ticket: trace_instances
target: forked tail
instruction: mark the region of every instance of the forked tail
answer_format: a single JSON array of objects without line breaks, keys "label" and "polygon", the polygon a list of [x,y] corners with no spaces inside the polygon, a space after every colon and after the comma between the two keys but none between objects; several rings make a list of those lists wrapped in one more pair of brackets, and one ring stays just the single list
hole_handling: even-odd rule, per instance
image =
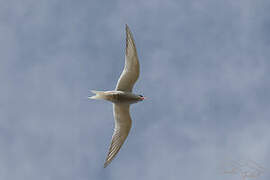
[{"label": "forked tail", "polygon": [[92,90],[90,91],[96,95],[89,97],[87,98],[89,99],[104,99],[105,95],[104,91],[98,91]]}]

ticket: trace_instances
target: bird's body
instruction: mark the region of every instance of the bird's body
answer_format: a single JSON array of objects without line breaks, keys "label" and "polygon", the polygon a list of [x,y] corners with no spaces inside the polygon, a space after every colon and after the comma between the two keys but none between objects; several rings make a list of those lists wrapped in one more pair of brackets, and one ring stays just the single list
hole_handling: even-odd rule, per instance
[{"label": "bird's body", "polygon": [[115,90],[111,91],[91,91],[96,95],[88,98],[91,99],[103,99],[109,101],[113,103],[113,109],[115,122],[115,126],[109,151],[104,166],[105,167],[110,163],[119,151],[124,142],[128,135],[132,124],[130,115],[129,110],[131,104],[144,100],[143,96],[132,93],[133,87],[139,76],[140,70],[139,62],[135,45],[131,32],[128,26],[126,24],[126,43],[125,64],[124,69],[117,83]]},{"label": "bird's body", "polygon": [[139,95],[134,94],[130,92],[118,91],[91,91],[97,95],[90,97],[92,99],[103,99],[109,101],[113,103],[122,104],[131,104],[136,103],[143,100],[143,99],[144,98]]}]

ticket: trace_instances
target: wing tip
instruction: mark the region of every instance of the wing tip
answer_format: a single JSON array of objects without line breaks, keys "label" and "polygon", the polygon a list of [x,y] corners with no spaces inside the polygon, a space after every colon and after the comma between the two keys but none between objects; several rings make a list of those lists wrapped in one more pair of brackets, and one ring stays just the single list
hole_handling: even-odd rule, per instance
[{"label": "wing tip", "polygon": [[104,168],[106,168],[111,162],[114,158],[111,158],[111,159],[108,157],[107,156],[105,163],[104,164]]},{"label": "wing tip", "polygon": [[129,24],[125,24],[125,28],[127,35],[131,36],[130,35],[132,34],[130,29],[128,25]]}]

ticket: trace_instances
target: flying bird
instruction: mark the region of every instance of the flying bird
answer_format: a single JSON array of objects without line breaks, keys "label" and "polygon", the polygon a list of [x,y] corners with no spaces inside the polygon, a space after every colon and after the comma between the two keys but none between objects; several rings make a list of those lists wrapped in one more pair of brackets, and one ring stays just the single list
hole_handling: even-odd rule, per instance
[{"label": "flying bird", "polygon": [[132,93],[133,87],[139,76],[140,72],[140,67],[136,48],[134,40],[131,32],[127,24],[126,27],[126,40],[125,61],[125,65],[121,75],[117,83],[115,90],[111,91],[97,91],[91,90],[95,95],[88,98],[91,99],[101,99],[109,101],[113,103],[113,110],[115,125],[109,150],[104,164],[104,168],[108,166],[108,165],[114,158],[116,156],[127,137],[129,133],[131,126],[132,122],[129,110],[131,104],[136,103],[145,99],[142,95]]}]

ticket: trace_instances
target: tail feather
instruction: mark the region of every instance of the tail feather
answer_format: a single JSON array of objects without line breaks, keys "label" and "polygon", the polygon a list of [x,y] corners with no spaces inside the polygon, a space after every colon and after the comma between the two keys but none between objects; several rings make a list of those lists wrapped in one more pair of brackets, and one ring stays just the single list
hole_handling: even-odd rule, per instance
[{"label": "tail feather", "polygon": [[105,99],[103,98],[104,96],[104,91],[98,91],[92,90],[90,91],[96,95],[89,97],[87,98],[89,99]]}]

